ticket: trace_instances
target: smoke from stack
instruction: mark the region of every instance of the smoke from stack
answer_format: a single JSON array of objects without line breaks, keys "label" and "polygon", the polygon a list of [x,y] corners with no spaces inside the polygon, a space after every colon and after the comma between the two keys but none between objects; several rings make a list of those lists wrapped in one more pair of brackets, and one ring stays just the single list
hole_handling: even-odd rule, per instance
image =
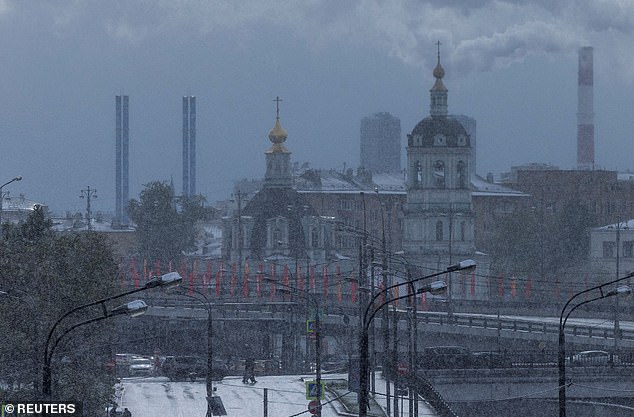
[{"label": "smoke from stack", "polygon": [[579,49],[578,74],[578,100],[577,123],[577,165],[578,169],[590,170],[594,168],[595,159],[594,150],[594,123],[593,100],[593,47],[583,47]]}]

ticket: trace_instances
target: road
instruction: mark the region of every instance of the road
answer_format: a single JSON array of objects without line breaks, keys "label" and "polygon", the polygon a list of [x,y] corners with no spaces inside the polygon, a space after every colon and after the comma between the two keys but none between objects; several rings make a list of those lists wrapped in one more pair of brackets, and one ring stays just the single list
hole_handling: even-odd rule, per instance
[{"label": "road", "polygon": [[[264,389],[267,388],[268,400],[268,416],[274,417],[311,416],[307,411],[308,402],[305,397],[305,380],[313,380],[311,376],[259,376],[256,385],[246,385],[241,382],[242,378],[233,376],[214,383],[217,388],[216,394],[220,396],[227,412],[227,416],[254,417],[264,416]],[[125,378],[117,386],[119,409],[126,407],[131,411],[133,417],[204,417],[206,412],[205,385],[203,379],[192,382],[172,382],[164,377],[153,377],[151,378]],[[339,417],[338,411],[343,411],[341,404],[329,393],[323,402],[322,417]],[[434,416],[435,414],[424,401],[419,401],[420,416]],[[356,403],[356,393],[348,393],[352,401]],[[378,398],[384,408],[384,396]],[[341,379],[345,375],[339,375],[333,378]],[[327,384],[329,377],[324,377]],[[405,412],[407,408],[405,400]]]}]

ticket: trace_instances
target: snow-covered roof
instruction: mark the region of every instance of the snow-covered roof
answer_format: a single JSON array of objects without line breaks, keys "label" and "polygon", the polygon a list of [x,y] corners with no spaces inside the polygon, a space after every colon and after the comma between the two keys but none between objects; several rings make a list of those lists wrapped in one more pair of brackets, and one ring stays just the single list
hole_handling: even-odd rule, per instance
[{"label": "snow-covered roof", "polygon": [[630,229],[634,230],[634,219],[629,220],[617,223],[607,225],[595,228],[592,230],[599,231],[610,231],[623,230]]},{"label": "snow-covered roof", "polygon": [[496,196],[519,197],[528,197],[529,195],[523,192],[515,190],[505,186],[499,184],[493,183],[488,182],[479,176],[475,175],[471,177],[472,195],[475,196]]}]

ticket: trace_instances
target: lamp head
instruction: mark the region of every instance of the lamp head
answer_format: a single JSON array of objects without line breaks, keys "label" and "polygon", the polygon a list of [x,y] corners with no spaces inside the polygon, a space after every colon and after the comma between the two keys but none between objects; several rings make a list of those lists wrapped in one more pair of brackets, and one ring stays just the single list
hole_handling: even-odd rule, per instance
[{"label": "lamp head", "polygon": [[179,285],[182,281],[181,275],[177,272],[170,272],[161,276],[156,276],[146,283],[145,286],[146,289],[158,287],[167,288]]},{"label": "lamp head", "polygon": [[632,290],[630,286],[626,285],[619,285],[617,288],[605,294],[606,297],[613,296],[626,296],[632,293]]},{"label": "lamp head", "polygon": [[456,264],[448,266],[445,272],[466,271],[470,271],[475,270],[476,266],[477,266],[475,261],[470,259],[468,259],[460,262]]},{"label": "lamp head", "polygon": [[144,301],[140,300],[135,300],[114,308],[110,314],[115,315],[127,314],[131,317],[136,317],[144,314],[148,307]]},{"label": "lamp head", "polygon": [[445,294],[447,289],[447,285],[445,281],[435,281],[418,289],[417,292],[418,294],[423,293],[429,293],[433,295],[440,295]]}]

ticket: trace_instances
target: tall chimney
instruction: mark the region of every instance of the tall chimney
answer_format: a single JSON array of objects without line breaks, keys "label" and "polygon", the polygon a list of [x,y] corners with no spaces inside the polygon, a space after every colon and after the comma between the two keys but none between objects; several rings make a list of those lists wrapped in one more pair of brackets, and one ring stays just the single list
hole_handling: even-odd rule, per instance
[{"label": "tall chimney", "polygon": [[594,123],[593,100],[593,47],[583,47],[579,49],[578,74],[578,100],[577,123],[577,169],[590,170],[594,169],[595,160],[594,147]]}]

